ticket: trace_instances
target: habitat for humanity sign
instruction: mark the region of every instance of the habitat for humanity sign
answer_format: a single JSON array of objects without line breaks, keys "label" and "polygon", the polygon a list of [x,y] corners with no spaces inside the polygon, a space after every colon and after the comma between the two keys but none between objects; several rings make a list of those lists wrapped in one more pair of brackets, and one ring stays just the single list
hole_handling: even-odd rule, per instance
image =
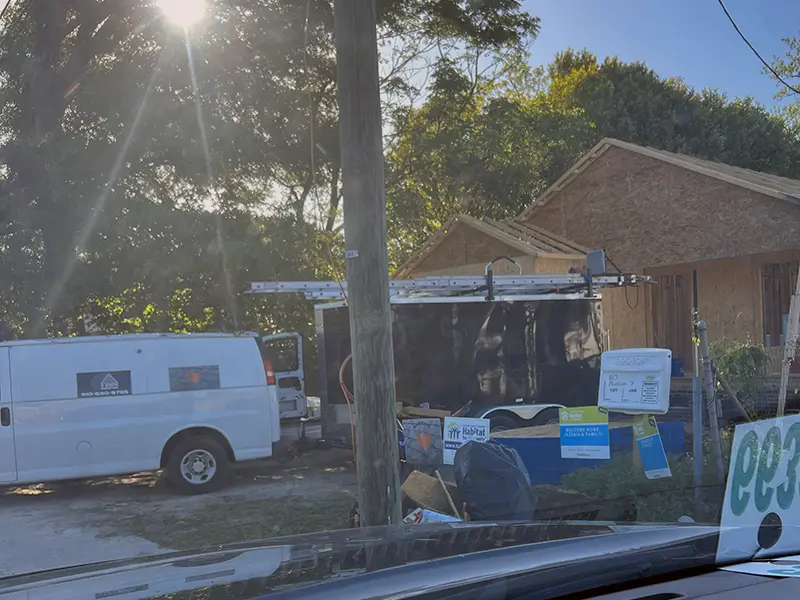
[{"label": "habitat for humanity sign", "polygon": [[489,440],[490,432],[490,423],[489,419],[468,418],[446,417],[444,423],[444,463],[451,465],[454,463],[455,454],[458,449],[469,441],[486,442]]},{"label": "habitat for humanity sign", "polygon": [[594,405],[589,407],[563,408],[559,410],[561,458],[587,459],[610,459],[608,413]]}]

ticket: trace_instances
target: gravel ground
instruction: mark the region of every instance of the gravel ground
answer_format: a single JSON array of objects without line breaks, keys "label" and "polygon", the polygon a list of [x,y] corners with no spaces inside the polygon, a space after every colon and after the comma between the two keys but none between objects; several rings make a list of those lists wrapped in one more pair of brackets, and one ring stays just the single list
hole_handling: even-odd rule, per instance
[{"label": "gravel ground", "polygon": [[96,530],[85,525],[78,512],[79,508],[70,503],[50,504],[46,506],[38,505],[32,508],[22,507],[5,508],[0,503],[0,515],[3,525],[2,540],[7,543],[0,544],[0,577],[52,568],[115,559],[156,554],[164,550],[158,545],[145,539],[128,535],[98,538]]},{"label": "gravel ground", "polygon": [[357,489],[356,476],[350,451],[338,449],[315,449],[302,454],[245,463],[235,466],[229,485],[218,492],[197,496],[179,496],[153,472],[128,476],[0,489],[0,520],[4,545],[0,543],[0,576],[106,560],[126,558],[215,544],[344,527]]}]

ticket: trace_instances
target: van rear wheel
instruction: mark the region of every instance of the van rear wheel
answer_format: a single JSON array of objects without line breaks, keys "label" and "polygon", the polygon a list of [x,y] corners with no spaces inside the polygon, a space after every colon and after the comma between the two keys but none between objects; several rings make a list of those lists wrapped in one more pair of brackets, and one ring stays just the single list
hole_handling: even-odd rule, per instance
[{"label": "van rear wheel", "polygon": [[166,476],[169,483],[182,493],[191,494],[205,493],[218,490],[224,485],[230,464],[228,457],[222,445],[212,438],[194,435],[180,440],[170,454],[166,466]]}]

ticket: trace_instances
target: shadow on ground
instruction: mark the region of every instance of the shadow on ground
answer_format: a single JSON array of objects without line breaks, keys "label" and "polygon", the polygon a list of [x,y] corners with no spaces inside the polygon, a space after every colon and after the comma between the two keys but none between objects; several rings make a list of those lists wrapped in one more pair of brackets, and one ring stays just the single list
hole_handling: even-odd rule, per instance
[{"label": "shadow on ground", "polygon": [[[122,501],[169,498],[178,494],[161,475],[161,470],[127,475],[14,486],[0,488],[0,504],[7,506],[19,503],[43,502],[70,499],[90,498],[102,495],[105,501],[112,501],[116,498]],[[316,447],[303,452],[284,448],[272,458],[245,462],[233,465],[228,484],[218,493],[226,493],[239,488],[275,481],[297,480],[353,471],[354,467],[351,451],[346,449]]]}]

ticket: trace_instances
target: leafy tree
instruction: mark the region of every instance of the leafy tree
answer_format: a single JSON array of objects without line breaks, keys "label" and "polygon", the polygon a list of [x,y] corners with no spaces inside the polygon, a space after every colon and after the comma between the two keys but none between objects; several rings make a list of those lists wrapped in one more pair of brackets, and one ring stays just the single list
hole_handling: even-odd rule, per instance
[{"label": "leafy tree", "polygon": [[506,218],[515,216],[603,137],[612,137],[634,143],[790,177],[800,177],[800,146],[796,135],[783,117],[772,113],[750,98],[730,100],[715,90],[694,91],[679,79],[664,79],[641,63],[625,63],[614,57],[600,62],[588,50],[561,52],[546,69],[529,69],[525,54],[505,54],[481,72],[450,68],[448,64],[440,64],[425,104],[395,115],[396,140],[387,157],[388,169],[392,263],[397,264],[452,215],[461,212],[478,217]]},{"label": "leafy tree", "polygon": [[709,88],[698,93],[677,78],[663,79],[642,63],[625,63],[616,58],[609,58],[599,64],[586,50],[579,53],[569,50],[558,56],[551,71],[551,89],[555,100],[582,110],[594,126],[596,139],[613,137],[634,143],[686,154],[737,166],[789,176],[800,176],[797,141],[782,118],[769,112],[752,98],[730,100],[723,94]]},{"label": "leafy tree", "polygon": [[[328,0],[241,0],[215,3],[208,20],[186,36],[164,21],[156,3],[143,0],[40,0],[13,4],[6,15],[10,25],[0,47],[0,164],[0,238],[5,255],[1,270],[5,322],[20,335],[67,335],[81,331],[85,312],[111,330],[238,328],[282,328],[281,319],[308,321],[308,310],[297,312],[289,300],[243,302],[239,294],[247,280],[329,274],[339,269],[340,238],[334,233],[340,202],[332,5]],[[421,59],[431,64],[460,48],[481,48],[499,52],[521,45],[539,26],[514,0],[488,0],[477,4],[461,0],[379,1],[379,29],[383,43],[404,49],[384,73],[388,96],[416,95],[412,63]],[[428,62],[430,48],[440,49],[440,56]]]},{"label": "leafy tree", "polygon": [[[800,36],[790,36],[782,40],[787,46],[783,57],[775,57],[771,65],[775,72],[796,89],[800,89]],[[800,130],[800,96],[782,84],[778,84],[778,90],[776,94],[776,98],[790,101],[783,107],[782,112],[796,132]]]},{"label": "leafy tree", "polygon": [[404,133],[388,156],[389,170],[389,224],[395,262],[401,260],[404,254],[418,246],[454,213],[466,213],[477,217],[510,218],[517,214],[545,189],[546,183],[567,164],[561,157],[566,150],[570,158],[584,146],[589,127],[575,110],[555,108],[539,97],[518,98],[495,83],[484,81],[473,87],[458,71],[440,74],[425,106],[404,116],[398,126]]}]

